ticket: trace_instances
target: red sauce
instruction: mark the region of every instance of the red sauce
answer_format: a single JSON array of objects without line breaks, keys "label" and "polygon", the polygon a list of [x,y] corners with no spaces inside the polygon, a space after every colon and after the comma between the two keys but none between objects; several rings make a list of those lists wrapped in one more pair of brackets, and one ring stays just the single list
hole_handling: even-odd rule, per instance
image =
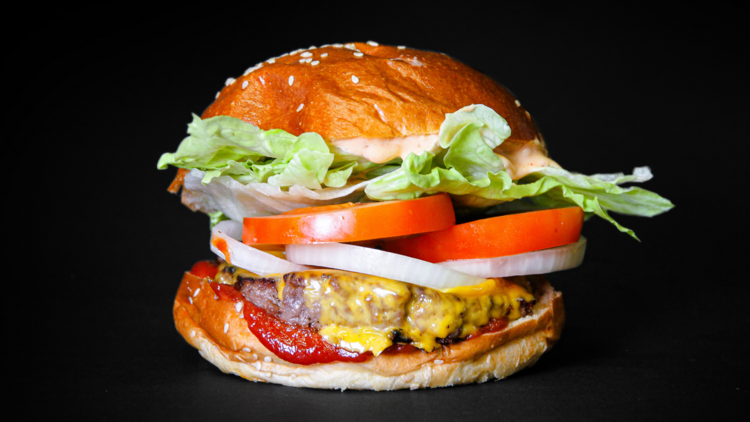
[{"label": "red sauce", "polygon": [[231,264],[229,250],[228,251],[228,246],[225,240],[221,238],[213,238],[212,240],[212,244],[220,251],[224,254],[224,258],[227,263]]},{"label": "red sauce", "polygon": [[218,271],[218,266],[216,261],[210,261],[200,261],[195,264],[190,271],[194,276],[202,278],[208,278],[213,279]]},{"label": "red sauce", "polygon": [[468,340],[473,338],[478,337],[484,334],[500,331],[504,329],[508,326],[508,319],[504,317],[492,319],[488,324],[480,328],[474,333],[466,337],[465,340]]}]

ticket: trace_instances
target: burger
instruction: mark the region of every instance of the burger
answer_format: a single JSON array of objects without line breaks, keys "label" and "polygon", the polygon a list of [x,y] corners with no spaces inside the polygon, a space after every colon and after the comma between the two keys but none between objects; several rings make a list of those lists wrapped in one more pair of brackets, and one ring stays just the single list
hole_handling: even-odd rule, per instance
[{"label": "burger", "polygon": [[178,332],[219,370],[256,381],[311,388],[388,390],[439,387],[501,379],[535,363],[559,338],[565,317],[561,294],[550,287],[543,274],[575,267],[583,260],[586,241],[580,234],[584,219],[595,214],[635,238],[635,233],[615,222],[609,212],[653,217],[673,207],[669,201],[642,188],[621,185],[651,179],[648,167],[636,168],[633,173],[585,175],[569,172],[549,157],[545,142],[530,115],[510,92],[488,76],[444,54],[366,42],[310,47],[269,59],[228,80],[211,105],[188,125],[188,135],[173,153],[162,154],[157,168],[180,168],[168,191],[179,193],[187,208],[208,214],[211,224],[210,247],[216,258],[200,262],[184,274],[172,309]]}]

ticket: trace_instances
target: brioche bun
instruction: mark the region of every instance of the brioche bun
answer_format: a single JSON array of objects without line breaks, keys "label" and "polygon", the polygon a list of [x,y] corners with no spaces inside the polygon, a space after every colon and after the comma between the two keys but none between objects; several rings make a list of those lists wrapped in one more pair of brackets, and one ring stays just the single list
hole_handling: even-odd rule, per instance
[{"label": "brioche bun", "polygon": [[341,47],[330,46],[295,52],[262,63],[235,80],[230,78],[216,99],[202,115],[203,119],[221,115],[236,117],[265,130],[282,129],[297,136],[305,132],[316,132],[326,140],[340,140],[360,137],[387,138],[437,134],[446,115],[471,104],[482,104],[492,109],[508,121],[513,134],[504,142],[509,145],[537,140],[543,143],[540,133],[532,118],[509,91],[486,75],[444,54],[390,46],[351,43]]},{"label": "brioche bun", "polygon": [[231,301],[219,299],[205,279],[186,273],[176,295],[173,312],[177,330],[205,358],[224,372],[234,374],[249,380],[309,388],[386,390],[442,387],[504,378],[534,363],[559,338],[564,320],[564,311],[561,294],[553,289],[542,276],[536,282],[536,300],[532,315],[511,322],[504,330],[485,334],[448,346],[443,346],[429,353],[420,351],[380,355],[362,363],[338,362],[303,366],[285,362],[264,347],[248,328],[246,322]]},{"label": "brioche bun", "polygon": [[[529,156],[525,151],[547,155],[541,134],[529,114],[509,91],[482,73],[443,54],[365,42],[295,51],[249,69],[238,79],[230,78],[215,100],[201,116],[205,119],[217,116],[235,117],[265,130],[281,129],[294,135],[315,131],[327,142],[368,137],[378,147],[380,140],[438,134],[447,114],[472,105],[482,104],[492,109],[508,122],[512,134],[494,151],[509,158]],[[340,362],[306,365],[293,364],[280,359],[264,347],[248,328],[247,323],[229,300],[219,299],[205,280],[186,272],[174,303],[174,317],[178,332],[207,359],[223,371],[251,380],[311,388],[389,390],[437,387],[486,381],[491,378],[503,378],[535,362],[559,337],[564,318],[561,294],[554,291],[542,277],[537,284],[533,314],[514,321],[501,331],[481,335],[427,352],[420,350],[390,354],[385,353],[361,363]],[[191,200],[185,200],[190,190],[184,189],[183,202],[195,209]],[[176,190],[182,182],[178,181],[172,188]]]}]

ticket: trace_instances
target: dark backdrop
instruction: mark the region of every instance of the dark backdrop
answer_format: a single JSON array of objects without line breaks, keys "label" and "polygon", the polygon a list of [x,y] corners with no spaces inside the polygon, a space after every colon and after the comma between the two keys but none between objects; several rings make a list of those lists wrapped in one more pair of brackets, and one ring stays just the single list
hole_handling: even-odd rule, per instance
[{"label": "dark backdrop", "polygon": [[[13,401],[34,414],[47,409],[88,419],[260,419],[302,417],[357,420],[502,418],[527,420],[684,419],[701,415],[721,417],[748,401],[747,289],[740,251],[747,233],[742,216],[743,123],[747,111],[742,94],[740,28],[735,10],[690,11],[619,8],[591,9],[524,7],[500,3],[491,9],[469,2],[425,10],[369,4],[329,5],[306,8],[247,3],[130,11],[126,6],[111,12],[80,8],[31,10],[17,18],[26,30],[8,34],[6,92],[6,162],[14,170],[5,177],[11,193],[6,221],[19,252],[12,268],[24,268],[5,291],[14,312],[6,321],[12,330],[6,348],[21,369]],[[568,169],[585,173],[631,171],[635,166],[650,165],[656,177],[644,186],[672,200],[677,208],[655,219],[619,218],[642,238],[641,244],[595,218],[583,228],[590,244],[583,267],[548,277],[565,298],[568,318],[561,341],[533,367],[500,382],[425,391],[380,393],[318,391],[252,383],[222,373],[201,358],[175,331],[171,314],[173,296],[181,276],[195,261],[211,257],[207,217],[191,212],[165,190],[176,172],[155,170],[158,156],[177,147],[192,113],[202,113],[226,79],[267,58],[306,46],[369,40],[444,52],[490,75],[513,91],[541,126],[553,158]]]}]

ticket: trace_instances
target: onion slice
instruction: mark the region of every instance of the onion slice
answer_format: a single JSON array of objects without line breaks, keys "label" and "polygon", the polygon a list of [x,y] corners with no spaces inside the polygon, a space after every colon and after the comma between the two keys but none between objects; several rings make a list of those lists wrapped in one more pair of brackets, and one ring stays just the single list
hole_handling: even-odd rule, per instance
[{"label": "onion slice", "polygon": [[219,222],[212,230],[211,243],[211,250],[217,255],[232,265],[249,271],[259,275],[278,274],[283,274],[291,272],[310,270],[311,268],[293,263],[244,244],[237,240],[241,238],[243,224],[230,220]]},{"label": "onion slice", "polygon": [[536,274],[542,274],[574,268],[581,264],[585,255],[586,241],[585,237],[581,236],[578,242],[563,246],[531,252],[492,258],[459,260],[442,262],[437,265],[480,277],[505,277]]},{"label": "onion slice", "polygon": [[296,263],[326,267],[372,275],[405,282],[435,289],[445,289],[462,286],[471,286],[486,282],[485,278],[467,274],[414,258],[370,248],[346,244],[334,243],[322,244],[295,244],[286,246],[286,255],[289,260]]}]

